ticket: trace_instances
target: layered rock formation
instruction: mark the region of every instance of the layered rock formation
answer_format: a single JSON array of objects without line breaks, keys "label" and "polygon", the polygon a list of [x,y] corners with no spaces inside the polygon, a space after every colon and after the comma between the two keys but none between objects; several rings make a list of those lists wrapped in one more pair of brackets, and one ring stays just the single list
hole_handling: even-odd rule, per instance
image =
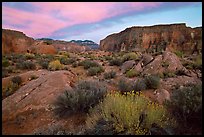
[{"label": "layered rock formation", "polygon": [[194,28],[186,27],[185,23],[181,24],[161,25],[160,25],[141,27],[134,27],[128,28],[123,31],[119,33],[110,35],[108,36],[104,39],[100,41],[100,49],[110,51],[117,51],[138,50],[145,50],[149,52],[155,52],[159,51],[166,50],[172,51],[177,50],[183,51],[187,53],[190,53],[194,51],[201,50],[202,48],[202,27]]},{"label": "layered rock formation", "polygon": [[12,30],[2,29],[2,54],[13,53],[11,52],[18,53],[25,53],[28,47],[29,47],[33,44],[35,40],[32,38],[28,37],[22,32]]}]

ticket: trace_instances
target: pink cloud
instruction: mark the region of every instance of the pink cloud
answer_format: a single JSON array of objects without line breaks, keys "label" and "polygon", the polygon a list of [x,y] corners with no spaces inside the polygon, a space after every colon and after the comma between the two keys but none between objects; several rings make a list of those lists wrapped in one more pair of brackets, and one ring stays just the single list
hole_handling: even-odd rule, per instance
[{"label": "pink cloud", "polygon": [[[86,3],[78,2],[32,2],[31,4],[39,10],[36,12],[28,12],[21,10],[9,7],[3,6],[2,11],[3,27],[11,28],[15,29],[15,28],[33,37],[44,37],[52,35],[56,31],[63,28],[78,24],[92,23],[101,21],[105,19],[123,14],[133,11],[139,11],[144,10],[147,8],[153,8],[157,7],[162,3],[156,3],[150,2],[146,3],[142,2],[100,2],[84,2]],[[14,27],[18,25],[26,27]]]}]

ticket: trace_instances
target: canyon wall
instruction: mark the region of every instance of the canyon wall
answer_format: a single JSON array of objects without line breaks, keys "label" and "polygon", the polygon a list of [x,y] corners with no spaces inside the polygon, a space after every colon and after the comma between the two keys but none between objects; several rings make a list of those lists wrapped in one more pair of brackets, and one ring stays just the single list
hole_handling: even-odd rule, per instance
[{"label": "canyon wall", "polygon": [[167,50],[170,51],[180,50],[186,53],[190,53],[197,49],[200,50],[202,49],[202,27],[192,28],[188,27],[187,28],[185,23],[180,23],[182,24],[159,25],[142,27],[134,27],[128,28],[123,31],[119,33],[113,34],[108,36],[104,39],[100,41],[100,48],[101,50],[112,51],[127,51],[131,50],[135,51],[139,50],[140,51],[155,52]]}]

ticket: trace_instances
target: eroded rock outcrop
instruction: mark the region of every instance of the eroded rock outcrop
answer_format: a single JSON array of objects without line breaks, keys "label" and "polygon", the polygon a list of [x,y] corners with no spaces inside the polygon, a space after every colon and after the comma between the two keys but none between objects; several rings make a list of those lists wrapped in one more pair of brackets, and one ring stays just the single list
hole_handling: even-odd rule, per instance
[{"label": "eroded rock outcrop", "polygon": [[42,70],[43,72],[38,76],[40,77],[36,79],[29,82],[16,91],[16,92],[3,100],[2,101],[2,116],[3,134],[17,134],[28,133],[32,132],[36,129],[44,125],[48,125],[48,124],[53,122],[54,121],[53,108],[53,103],[56,99],[56,97],[62,93],[65,89],[70,88],[71,88],[70,83],[73,79],[74,75],[68,71],[55,71],[53,72]]},{"label": "eroded rock outcrop", "polygon": [[12,30],[2,29],[2,54],[13,53],[11,52],[16,53],[24,53],[26,52],[28,47],[29,47],[33,44],[35,40],[32,38],[27,36],[22,32]]},{"label": "eroded rock outcrop", "polygon": [[173,51],[175,50],[179,50],[183,51],[187,53],[197,52],[201,50],[202,48],[202,29],[201,27],[193,28],[187,27],[185,23],[181,23],[183,24],[160,25],[141,27],[133,27],[125,29],[125,30],[118,33],[107,36],[106,38],[100,41],[100,49],[110,51],[123,51],[134,50],[138,50],[142,51],[145,50],[149,52],[155,52],[165,50]]}]

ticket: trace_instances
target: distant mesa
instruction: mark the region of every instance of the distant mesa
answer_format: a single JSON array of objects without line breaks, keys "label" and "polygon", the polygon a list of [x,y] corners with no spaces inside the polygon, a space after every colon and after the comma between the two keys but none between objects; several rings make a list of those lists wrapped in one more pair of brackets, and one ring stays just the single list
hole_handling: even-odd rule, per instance
[{"label": "distant mesa", "polygon": [[90,40],[72,40],[70,42],[79,44],[79,45],[91,47],[89,48],[93,49],[98,49],[99,47],[100,46],[96,43]]},{"label": "distant mesa", "polygon": [[148,26],[144,26],[142,27],[138,26],[127,28],[124,30],[118,33],[109,35],[104,39],[100,41],[100,48],[101,50],[110,51],[126,51],[135,50],[151,52],[155,52],[167,50],[168,51],[173,51],[178,50],[182,51],[186,53],[191,53],[196,50],[200,50],[201,52],[202,46],[202,27],[190,28],[192,27],[186,27],[186,23],[181,23],[177,24],[170,24],[162,25]]}]

